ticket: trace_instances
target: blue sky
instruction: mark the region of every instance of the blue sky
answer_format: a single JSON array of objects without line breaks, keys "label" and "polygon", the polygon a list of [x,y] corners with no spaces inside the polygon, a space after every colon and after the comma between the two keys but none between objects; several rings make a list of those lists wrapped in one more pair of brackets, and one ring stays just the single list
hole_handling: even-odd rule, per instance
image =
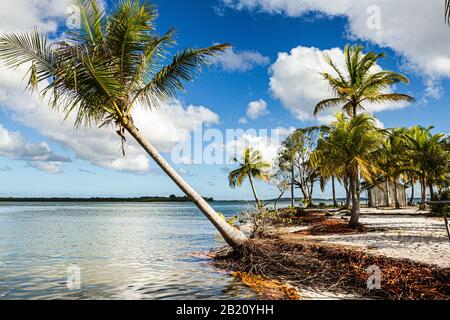
[{"label": "blue sky", "polygon": [[[163,115],[147,114],[158,118],[141,123],[166,157],[170,159],[170,150],[178,140],[186,139],[186,132],[193,133],[189,121],[202,118],[208,127],[222,130],[240,128],[268,129],[301,127],[314,124],[325,119],[315,119],[308,113],[316,98],[327,94],[326,89],[311,83],[316,79],[308,77],[308,70],[317,70],[321,53],[328,52],[338,58],[345,44],[352,43],[364,45],[366,50],[387,52],[387,58],[380,63],[381,68],[402,72],[411,79],[410,86],[396,86],[396,91],[412,94],[418,100],[414,104],[393,110],[393,106],[378,106],[372,111],[385,127],[420,125],[435,125],[435,132],[449,133],[450,97],[448,91],[450,72],[450,28],[443,23],[441,0],[432,0],[422,15],[410,12],[412,7],[421,9],[423,1],[366,1],[345,0],[343,8],[326,7],[327,1],[253,0],[225,0],[197,1],[163,0],[155,2],[160,14],[157,21],[158,29],[161,34],[171,27],[177,28],[178,49],[189,47],[202,47],[224,42],[233,44],[234,50],[202,74],[200,79],[187,86],[187,91],[178,96],[177,101],[163,109]],[[145,158],[136,146],[130,145],[128,160],[121,159],[119,141],[113,133],[95,128],[73,134],[69,124],[60,125],[58,117],[24,93],[8,71],[0,68],[0,136],[4,139],[0,143],[0,196],[132,196],[181,194],[175,185],[157,169],[154,163]],[[62,23],[66,8],[54,0],[46,0],[39,6],[20,0],[17,5],[0,14],[0,30],[5,31],[30,28],[34,24],[46,31],[57,32],[55,21]],[[247,184],[237,190],[229,189],[225,172],[234,166],[174,164],[177,168],[201,194],[219,199],[249,199],[253,196]],[[275,188],[258,182],[257,188],[262,197],[271,198],[276,196]],[[265,104],[258,114],[247,113],[249,103],[263,99]],[[374,16],[380,26],[372,31],[360,23]],[[28,14],[30,18],[17,21],[1,17]],[[405,27],[394,22],[404,14],[407,20],[403,20]],[[316,193],[320,197],[331,197],[328,187],[324,194]],[[180,133],[169,138],[165,130]],[[372,3],[378,5],[379,11],[369,10]],[[173,129],[168,123],[177,118]]]}]

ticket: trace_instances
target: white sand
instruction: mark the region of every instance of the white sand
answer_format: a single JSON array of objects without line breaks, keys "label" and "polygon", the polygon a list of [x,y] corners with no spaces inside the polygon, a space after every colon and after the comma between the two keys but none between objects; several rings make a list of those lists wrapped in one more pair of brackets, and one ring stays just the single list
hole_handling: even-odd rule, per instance
[{"label": "white sand", "polygon": [[[415,209],[386,210],[368,209],[362,209],[363,214],[360,219],[361,223],[369,227],[382,228],[385,230],[359,234],[312,236],[308,236],[315,240],[325,241],[329,243],[345,245],[364,249],[366,252],[377,255],[384,255],[389,257],[410,259],[419,262],[436,265],[446,268],[450,267],[450,242],[447,235],[444,223],[443,218],[426,217],[422,215]],[[371,214],[373,211],[375,215]]]}]

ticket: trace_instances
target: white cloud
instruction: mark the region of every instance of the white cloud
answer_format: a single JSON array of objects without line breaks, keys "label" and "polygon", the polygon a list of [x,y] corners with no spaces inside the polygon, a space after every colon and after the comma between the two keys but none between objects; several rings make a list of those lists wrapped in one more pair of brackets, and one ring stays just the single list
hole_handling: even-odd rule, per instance
[{"label": "white cloud", "polygon": [[[314,119],[313,112],[316,104],[322,100],[333,96],[332,92],[325,81],[321,77],[320,72],[328,72],[335,75],[334,70],[328,65],[324,59],[324,55],[330,56],[339,68],[344,69],[344,55],[342,49],[336,48],[325,50],[300,46],[293,49],[288,53],[279,53],[276,61],[271,67],[270,90],[273,96],[281,101],[286,108],[291,111],[296,118],[302,120],[310,120]],[[386,103],[382,104],[372,104],[364,106],[366,110],[371,113],[406,107],[408,105],[404,103]],[[318,120],[322,122],[329,122],[336,110],[329,110],[319,114]],[[373,67],[373,71],[383,70],[378,65]]]},{"label": "white cloud", "polygon": [[0,0],[0,30],[5,31],[14,31],[28,29],[31,27],[36,27],[45,32],[55,32],[58,26],[58,22],[62,20],[68,8],[68,2],[59,0],[13,0],[15,1]]},{"label": "white cloud", "polygon": [[26,161],[28,165],[37,169],[51,173],[60,173],[62,162],[70,162],[71,160],[67,157],[55,155],[46,142],[38,143],[31,143],[25,142],[22,136],[19,132],[12,132],[8,130],[0,123],[0,156],[6,157],[15,160]]},{"label": "white cloud", "polygon": [[29,166],[48,173],[53,174],[57,174],[61,172],[61,163],[52,161],[50,162],[36,161],[34,161],[29,163]]},{"label": "white cloud", "polygon": [[253,120],[257,119],[259,117],[264,116],[270,114],[269,110],[268,109],[267,102],[262,99],[258,99],[260,100],[252,101],[248,104],[247,113],[247,117]]},{"label": "white cloud", "polygon": [[236,51],[232,48],[226,50],[221,54],[214,58],[214,63],[221,66],[223,70],[230,72],[245,72],[253,69],[258,66],[265,66],[270,63],[270,59],[260,54],[259,52],[247,50],[240,51]]},{"label": "white cloud", "polygon": [[[45,99],[43,100],[23,92],[24,83],[21,81],[23,73],[0,69],[0,106],[7,110],[14,119],[36,130],[41,134],[61,144],[75,153],[77,157],[104,168],[120,171],[141,173],[150,171],[149,159],[142,149],[130,136],[127,140],[126,157],[122,157],[120,140],[114,130],[82,127],[77,130],[73,129],[74,115],[63,121],[63,115],[50,110]],[[195,130],[200,124],[211,125],[219,122],[219,116],[206,107],[190,105],[185,107],[180,101],[175,101],[154,110],[149,110],[141,106],[136,106],[133,114],[136,125],[144,134],[160,151],[167,152],[177,144],[189,138],[189,134]]]},{"label": "white cloud", "polygon": [[[450,77],[450,31],[444,22],[443,1],[439,0],[353,0],[331,1],[303,0],[222,0],[226,5],[240,10],[244,9],[255,10],[276,14],[283,14],[294,17],[298,17],[308,13],[316,12],[331,16],[344,16],[348,18],[347,32],[350,38],[370,41],[382,47],[389,47],[407,59],[407,65],[422,73],[435,77]],[[374,12],[371,8],[377,8],[379,13],[380,28],[374,28],[370,26]]]},{"label": "white cloud", "polygon": [[[151,172],[149,158],[130,136],[126,148],[127,156],[121,157],[120,139],[112,129],[82,128],[78,130],[73,129],[74,117],[70,116],[64,123],[62,115],[52,111],[48,107],[46,101],[28,95],[23,90],[25,84],[21,80],[27,68],[23,68],[17,72],[6,71],[0,64],[0,108],[6,109],[14,119],[36,130],[41,134],[61,144],[75,153],[77,157],[99,166],[113,170],[138,173]],[[160,151],[169,151],[172,147],[188,138],[190,133],[195,130],[199,122],[208,125],[219,123],[219,117],[215,113],[203,106],[185,106],[181,101],[176,101],[155,110],[149,111],[138,105],[133,114],[136,124],[144,134]],[[12,1],[0,0],[0,31],[11,31],[29,29],[35,26],[46,32],[53,32],[57,30],[58,24],[65,22],[65,16],[70,10],[69,4],[60,0],[18,0]],[[244,52],[241,60],[243,68],[248,68],[263,61],[256,53]],[[236,65],[231,61],[227,66],[233,69]],[[48,171],[54,171],[54,167],[47,166]],[[36,165],[43,169],[44,165]]]},{"label": "white cloud", "polygon": [[239,124],[247,124],[248,122],[247,118],[246,117],[242,117],[238,119]]}]

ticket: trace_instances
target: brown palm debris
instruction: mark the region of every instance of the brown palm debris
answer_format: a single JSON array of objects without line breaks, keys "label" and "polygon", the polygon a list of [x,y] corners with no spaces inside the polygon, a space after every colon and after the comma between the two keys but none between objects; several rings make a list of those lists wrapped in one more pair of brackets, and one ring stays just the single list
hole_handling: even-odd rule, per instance
[{"label": "brown palm debris", "polygon": [[[213,264],[220,268],[257,275],[280,281],[288,281],[296,286],[338,293],[352,294],[357,296],[397,300],[412,299],[448,300],[450,296],[450,270],[402,259],[397,259],[380,256],[373,256],[357,250],[320,244],[300,243],[288,243],[278,239],[251,240],[244,245],[234,250],[226,249],[216,252]],[[381,290],[368,290],[367,285],[367,280],[370,275],[367,270],[368,266],[378,265],[382,273]]]}]

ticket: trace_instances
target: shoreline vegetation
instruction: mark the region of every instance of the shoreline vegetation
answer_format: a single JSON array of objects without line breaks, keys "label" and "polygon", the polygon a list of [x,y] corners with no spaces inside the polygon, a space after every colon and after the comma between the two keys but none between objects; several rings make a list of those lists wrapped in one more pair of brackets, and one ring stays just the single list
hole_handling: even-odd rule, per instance
[{"label": "shoreline vegetation", "polygon": [[[131,197],[0,197],[0,202],[192,202],[192,200],[185,196],[178,196],[172,195],[170,196],[153,196]],[[215,199],[212,197],[203,197],[204,201],[211,202],[236,203],[253,203],[255,200],[229,200]],[[321,198],[315,198],[312,200],[320,205],[318,206],[327,206],[326,203],[329,203],[333,199]],[[291,200],[287,198],[283,198],[279,200],[275,199],[261,200],[268,204],[277,201],[282,204]],[[345,198],[338,198],[338,202],[344,202]],[[367,201],[367,199],[362,197],[362,202]]]},{"label": "shoreline vegetation", "polygon": [[[440,254],[424,244],[431,243],[435,246],[442,246],[442,251],[448,250],[449,244],[443,228],[436,234],[423,232],[411,226],[399,227],[392,216],[385,208],[387,217],[371,216],[371,212],[378,209],[367,209],[362,218],[365,224],[355,229],[348,226],[347,216],[328,211],[313,209],[297,209],[294,214],[291,207],[279,211],[276,217],[267,223],[264,234],[250,240],[244,245],[236,249],[220,248],[211,252],[211,264],[220,269],[228,271],[256,291],[264,298],[297,300],[311,297],[329,299],[378,299],[411,300],[419,299],[446,300],[450,299],[450,268],[444,257],[440,262],[432,257]],[[368,280],[373,271],[374,266],[381,271],[381,289],[368,289]],[[433,217],[425,218],[430,222],[424,229],[430,230],[438,226]],[[255,227],[250,223],[240,227],[247,230]],[[393,244],[392,251],[384,250],[388,243]],[[367,237],[360,242],[368,245],[357,245],[358,239]],[[424,260],[420,261],[421,255],[429,255]],[[408,249],[415,250],[415,254],[408,253]],[[371,248],[370,242],[377,243]],[[410,220],[418,218],[406,217]],[[379,223],[374,224],[370,219]]]}]

